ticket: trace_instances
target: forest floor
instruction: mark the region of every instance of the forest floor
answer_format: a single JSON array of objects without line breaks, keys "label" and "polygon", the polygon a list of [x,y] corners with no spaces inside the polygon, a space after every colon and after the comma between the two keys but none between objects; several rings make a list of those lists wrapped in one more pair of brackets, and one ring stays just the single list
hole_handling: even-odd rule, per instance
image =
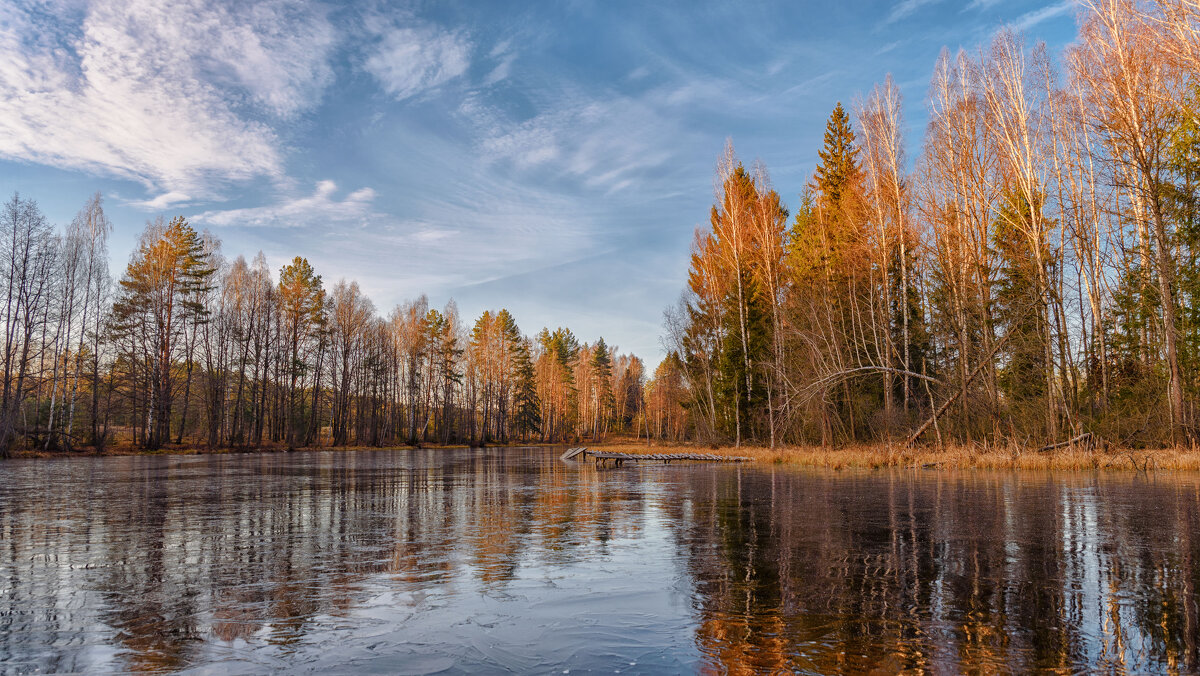
[{"label": "forest floor", "polygon": [[1188,447],[1157,449],[1091,449],[1083,446],[1065,447],[1047,451],[1013,446],[958,445],[939,448],[932,445],[905,446],[903,442],[849,445],[836,448],[816,446],[783,446],[773,449],[760,446],[724,446],[716,448],[707,445],[679,443],[658,443],[648,446],[645,441],[615,440],[586,446],[607,451],[635,454],[703,452],[716,455],[749,457],[757,462],[837,469],[852,468],[958,468],[1056,470],[1091,470],[1095,469],[1137,471],[1161,470],[1190,471],[1200,470],[1200,448]]}]

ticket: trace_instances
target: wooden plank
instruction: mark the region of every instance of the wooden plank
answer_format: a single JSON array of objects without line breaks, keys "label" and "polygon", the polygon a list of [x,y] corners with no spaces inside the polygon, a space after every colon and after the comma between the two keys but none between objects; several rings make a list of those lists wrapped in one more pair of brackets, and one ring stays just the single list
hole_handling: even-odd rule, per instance
[{"label": "wooden plank", "polygon": [[568,460],[573,458],[587,451],[586,447],[568,448],[560,457],[561,460]]},{"label": "wooden plank", "polygon": [[[703,453],[676,453],[666,454],[662,453],[634,454],[616,452],[594,451],[590,454],[596,459],[597,463],[607,460],[613,460],[615,465],[619,465],[625,461],[661,461],[666,462],[674,460],[720,462],[750,462],[752,458],[741,456],[725,456]],[[586,449],[570,449],[567,453],[577,451],[586,451]],[[562,457],[567,460],[567,454]]]}]

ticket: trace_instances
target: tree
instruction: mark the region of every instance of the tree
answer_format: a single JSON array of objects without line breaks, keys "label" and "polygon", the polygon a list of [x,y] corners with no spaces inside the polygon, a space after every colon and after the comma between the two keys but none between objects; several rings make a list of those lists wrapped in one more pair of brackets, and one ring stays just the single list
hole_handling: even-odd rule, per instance
[{"label": "tree", "polygon": [[335,374],[331,382],[333,389],[332,416],[331,422],[334,445],[345,445],[349,443],[351,429],[352,401],[357,378],[363,377],[361,358],[375,311],[372,302],[362,294],[357,283],[341,280],[334,286],[330,299],[330,329],[332,336],[333,365]]},{"label": "tree", "polygon": [[612,363],[608,347],[601,336],[594,347],[591,361],[592,379],[591,385],[593,404],[592,435],[593,441],[599,441],[606,432],[612,404]]},{"label": "tree", "polygon": [[[1034,244],[1042,250],[1031,254],[1028,233],[1033,231],[1032,223],[1040,217],[1033,214],[1042,210],[1041,201],[1031,204],[1018,194],[1008,194],[1001,207],[994,228],[993,241],[1000,265],[998,271],[995,294],[997,325],[1006,335],[1005,360],[999,373],[999,384],[1011,409],[1033,402],[1040,406],[1051,396],[1054,374],[1052,363],[1048,363],[1048,341],[1049,304],[1043,289],[1045,271],[1039,262],[1047,259],[1048,242],[1043,240]],[[1021,419],[1019,429],[1033,431],[1029,419]],[[1055,436],[1051,428],[1042,431],[1049,439]]]},{"label": "tree", "polygon": [[211,252],[183,217],[176,217],[166,224],[161,218],[148,224],[120,282],[120,292],[114,308],[117,330],[131,336],[134,351],[126,353],[126,361],[132,367],[139,365],[144,374],[142,382],[146,387],[140,400],[146,412],[144,445],[151,450],[163,447],[170,439],[173,406],[178,378],[173,368],[183,346],[180,340],[189,321],[194,323],[206,316],[206,309],[197,300],[197,295],[209,289],[210,279],[215,270],[211,261]]},{"label": "tree", "polygon": [[523,440],[528,440],[531,436],[542,433],[541,402],[538,395],[535,370],[530,354],[529,340],[521,340],[513,346],[515,381],[513,430]]},{"label": "tree", "polygon": [[910,277],[914,262],[915,237],[910,226],[910,196],[905,175],[900,92],[889,74],[882,88],[877,85],[866,103],[860,106],[858,114],[864,149],[863,172],[866,186],[865,201],[877,238],[873,245],[879,272],[876,308],[882,335],[874,341],[880,347],[886,427],[890,435],[896,370],[900,370],[900,392],[905,412],[910,406],[914,357],[921,361],[922,346],[914,343],[914,327],[922,324],[916,291]]},{"label": "tree", "polygon": [[298,256],[281,269],[278,284],[278,299],[283,321],[283,329],[287,338],[289,360],[285,369],[288,382],[286,393],[285,431],[287,443],[291,444],[307,440],[308,430],[313,428],[317,413],[314,406],[310,411],[310,420],[305,420],[301,408],[303,404],[301,387],[310,370],[314,378],[313,395],[315,400],[319,386],[320,359],[312,369],[302,357],[302,349],[320,352],[324,344],[322,337],[326,323],[326,297],[320,274],[316,275],[307,259]]},{"label": "tree", "polygon": [[41,357],[45,342],[36,340],[48,324],[53,272],[59,249],[49,225],[37,204],[14,193],[13,197],[0,208],[0,247],[4,248],[0,262],[0,276],[6,280],[3,298],[3,390],[0,396],[0,458],[9,456],[19,433],[17,426],[21,410],[29,393],[28,379],[33,361]]},{"label": "tree", "polygon": [[1167,178],[1169,149],[1189,72],[1156,52],[1156,37],[1127,0],[1099,0],[1088,2],[1079,45],[1070,51],[1069,58],[1074,77],[1081,81],[1092,125],[1112,151],[1108,157],[1114,179],[1125,185],[1130,199],[1130,214],[1146,234],[1144,248],[1153,262],[1158,295],[1168,377],[1167,393],[1172,440],[1180,441],[1186,424],[1178,344],[1178,304],[1176,276],[1171,253],[1174,233],[1168,216],[1162,188]]}]

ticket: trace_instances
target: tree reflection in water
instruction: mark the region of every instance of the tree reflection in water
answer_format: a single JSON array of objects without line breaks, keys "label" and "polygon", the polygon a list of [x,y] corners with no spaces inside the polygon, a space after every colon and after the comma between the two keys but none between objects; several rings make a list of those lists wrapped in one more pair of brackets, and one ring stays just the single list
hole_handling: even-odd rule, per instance
[{"label": "tree reflection in water", "polygon": [[590,465],[559,462],[550,450],[490,449],[486,451],[400,451],[16,461],[0,465],[0,671],[165,671],[197,666],[242,671],[358,665],[377,669],[422,668],[544,670],[552,666],[762,672],[897,671],[1195,671],[1199,669],[1196,585],[1200,571],[1193,534],[1199,526],[1200,477],[909,471],[845,473],[764,467],[650,466],[598,471]]},{"label": "tree reflection in water", "polygon": [[1020,474],[879,472],[845,476],[745,471],[710,475],[708,486],[693,481],[676,512],[682,545],[688,548],[701,616],[696,638],[712,664],[737,672],[785,670],[891,672],[905,669],[968,672],[1059,670],[1193,671],[1198,667],[1196,578],[1197,477],[1150,479]]}]

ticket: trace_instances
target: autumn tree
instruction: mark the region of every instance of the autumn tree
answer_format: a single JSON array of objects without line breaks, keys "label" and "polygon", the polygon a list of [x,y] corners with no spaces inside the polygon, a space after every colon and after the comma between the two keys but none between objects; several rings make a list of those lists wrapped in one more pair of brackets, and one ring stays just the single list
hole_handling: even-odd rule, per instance
[{"label": "autumn tree", "polygon": [[[303,389],[306,378],[312,377],[312,396],[315,403],[319,389],[320,357],[324,347],[324,333],[326,326],[326,296],[320,275],[316,275],[308,260],[298,256],[280,270],[277,295],[282,321],[282,331],[286,339],[288,360],[283,370],[286,379],[285,440],[290,444],[309,442],[310,431],[314,429],[316,414],[315,406],[309,406],[307,418],[304,407],[309,403],[305,400]],[[311,364],[307,352],[317,352],[317,357]]]},{"label": "autumn tree", "polygon": [[1177,276],[1172,254],[1175,235],[1162,188],[1167,179],[1169,150],[1185,91],[1188,72],[1157,52],[1156,37],[1128,0],[1097,0],[1087,3],[1079,43],[1068,55],[1074,76],[1081,84],[1092,126],[1111,150],[1105,156],[1114,180],[1126,185],[1130,216],[1145,234],[1143,248],[1152,262],[1163,343],[1172,440],[1180,441],[1186,423],[1179,353]]},{"label": "autumn tree", "polygon": [[[132,349],[126,356],[127,365],[142,370],[142,397],[132,397],[146,413],[143,442],[148,449],[159,449],[170,440],[173,405],[179,380],[174,368],[189,338],[184,329],[203,320],[207,313],[206,308],[197,301],[197,295],[208,290],[215,269],[212,265],[212,251],[206,248],[200,236],[183,217],[175,217],[169,223],[159,219],[148,224],[120,282],[120,291],[114,309],[115,327],[129,336]],[[130,385],[137,385],[138,379],[134,376]]]}]

